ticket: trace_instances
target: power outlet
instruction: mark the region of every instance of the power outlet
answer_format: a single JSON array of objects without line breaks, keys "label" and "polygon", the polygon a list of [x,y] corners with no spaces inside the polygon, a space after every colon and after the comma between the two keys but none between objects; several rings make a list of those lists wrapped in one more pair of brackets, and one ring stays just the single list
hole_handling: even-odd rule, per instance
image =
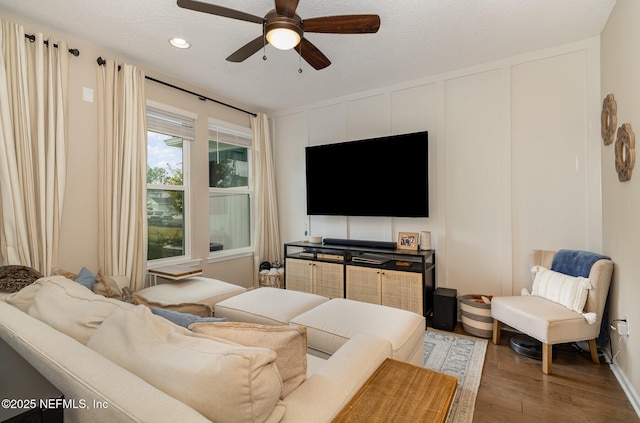
[{"label": "power outlet", "polygon": [[626,335],[628,336],[630,332],[629,331],[629,316],[625,314],[624,316],[625,322],[626,320],[627,329],[627,333]]},{"label": "power outlet", "polygon": [[618,332],[620,336],[628,336],[628,326],[627,322],[621,321],[617,323],[617,332]]}]

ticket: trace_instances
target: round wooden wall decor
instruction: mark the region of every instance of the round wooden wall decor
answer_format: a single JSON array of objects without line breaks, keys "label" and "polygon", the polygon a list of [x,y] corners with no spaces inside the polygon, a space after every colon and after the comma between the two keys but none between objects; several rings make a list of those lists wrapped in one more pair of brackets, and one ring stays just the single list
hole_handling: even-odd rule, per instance
[{"label": "round wooden wall decor", "polygon": [[608,94],[604,100],[601,115],[601,135],[605,146],[613,142],[617,124],[617,105],[615,100],[613,94]]},{"label": "round wooden wall decor", "polygon": [[632,170],[635,163],[635,139],[629,123],[625,123],[618,129],[615,147],[615,165],[620,183],[631,179]]}]

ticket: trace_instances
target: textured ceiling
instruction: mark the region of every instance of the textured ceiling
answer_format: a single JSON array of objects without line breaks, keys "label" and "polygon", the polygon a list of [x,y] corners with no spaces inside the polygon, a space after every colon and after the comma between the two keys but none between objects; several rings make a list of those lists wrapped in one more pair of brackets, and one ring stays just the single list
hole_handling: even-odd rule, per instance
[{"label": "textured ceiling", "polygon": [[[227,62],[225,58],[241,46],[260,35],[261,27],[257,24],[190,11],[178,7],[175,0],[55,0],[0,0],[0,14],[14,15],[114,53],[137,64],[180,79],[247,105],[253,110],[269,112],[288,109],[332,98],[391,85],[439,73],[596,36],[600,34],[616,0],[409,0],[399,1],[377,0],[301,0],[296,12],[303,18],[348,14],[379,14],[382,25],[377,34],[357,35],[307,34],[307,38],[333,62],[327,69],[316,71],[302,60],[303,72],[299,74],[300,60],[294,51],[279,51],[267,45],[265,62],[262,50],[242,63]],[[201,0],[260,16],[274,8],[273,0]],[[178,51],[167,43],[174,35],[191,41],[192,48]]]}]

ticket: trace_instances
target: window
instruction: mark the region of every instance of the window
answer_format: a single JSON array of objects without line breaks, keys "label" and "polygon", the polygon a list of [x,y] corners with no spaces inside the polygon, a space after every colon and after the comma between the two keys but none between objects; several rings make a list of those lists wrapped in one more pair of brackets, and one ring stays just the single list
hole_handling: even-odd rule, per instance
[{"label": "window", "polygon": [[147,239],[147,260],[156,260],[174,257],[189,256],[188,216],[189,204],[188,198],[189,176],[188,170],[190,141],[194,139],[194,119],[151,107],[147,107],[147,222],[148,226]]},{"label": "window", "polygon": [[253,187],[251,176],[251,136],[248,128],[232,129],[215,124],[210,121],[209,129],[209,248],[211,253],[224,250],[231,250],[248,249],[252,247],[252,209]]}]

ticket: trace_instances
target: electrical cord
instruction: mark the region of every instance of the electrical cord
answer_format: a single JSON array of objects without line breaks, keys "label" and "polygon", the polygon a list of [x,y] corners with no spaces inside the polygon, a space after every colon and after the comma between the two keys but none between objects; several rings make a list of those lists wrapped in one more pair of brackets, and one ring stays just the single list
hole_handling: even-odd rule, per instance
[{"label": "electrical cord", "polygon": [[609,343],[611,352],[613,354],[611,360],[608,364],[615,364],[615,360],[621,351],[622,347],[622,343],[624,336],[620,335],[617,331],[616,326],[615,328],[615,323],[622,322],[626,322],[626,319],[615,319],[611,321],[610,325],[610,329],[615,332],[618,333],[618,350],[614,355],[613,352],[613,347],[612,338],[610,335],[609,339]]},{"label": "electrical cord", "polygon": [[[566,353],[573,353],[578,354],[586,358],[591,359],[591,352],[581,347],[577,342],[574,342],[569,344],[558,344],[553,348],[558,348],[558,351]],[[606,354],[602,349],[598,348],[597,352],[600,362],[606,364],[611,364],[608,360]]]}]

